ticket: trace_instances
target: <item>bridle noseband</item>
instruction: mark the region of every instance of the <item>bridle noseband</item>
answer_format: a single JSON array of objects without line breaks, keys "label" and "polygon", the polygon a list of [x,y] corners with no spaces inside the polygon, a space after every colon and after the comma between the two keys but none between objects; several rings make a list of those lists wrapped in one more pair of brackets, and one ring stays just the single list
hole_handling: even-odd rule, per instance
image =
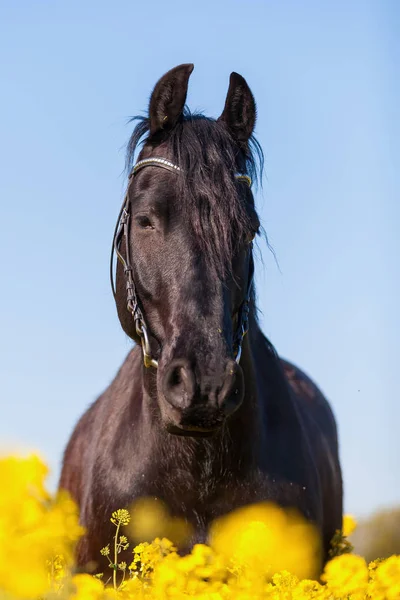
[{"label": "bridle noseband", "polygon": [[[158,361],[152,357],[148,331],[142,310],[139,305],[138,298],[134,281],[130,254],[129,233],[130,214],[129,209],[130,202],[127,190],[119,215],[114,232],[110,262],[110,277],[113,296],[116,301],[116,290],[114,276],[114,252],[122,265],[125,277],[127,296],[127,309],[133,316],[136,332],[141,341],[143,356],[144,366],[158,368]],[[249,316],[249,304],[253,281],[254,267],[252,255],[252,243],[249,254],[249,272],[246,296],[238,311],[238,324],[233,343],[235,361],[239,363],[241,357],[243,340],[248,330]],[[181,172],[180,167],[161,157],[154,157],[138,161],[132,169],[129,178],[135,176],[139,170],[149,166],[162,168],[177,173]],[[250,176],[239,174],[234,177],[239,181],[244,181],[250,188],[252,182]],[[122,257],[120,250],[123,238],[125,242],[126,258]]]}]

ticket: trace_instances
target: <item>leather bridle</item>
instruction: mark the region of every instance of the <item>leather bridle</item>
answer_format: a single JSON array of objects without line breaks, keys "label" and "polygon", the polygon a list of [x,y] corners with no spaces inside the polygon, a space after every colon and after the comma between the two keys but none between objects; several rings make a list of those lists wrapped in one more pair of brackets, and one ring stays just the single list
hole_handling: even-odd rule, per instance
[{"label": "leather bridle", "polygon": [[[124,272],[127,296],[127,309],[133,316],[136,332],[141,341],[143,356],[144,366],[158,368],[158,361],[152,357],[148,330],[143,313],[140,307],[133,277],[133,270],[131,262],[129,238],[130,210],[130,203],[127,191],[120,211],[114,232],[110,262],[110,277],[113,296],[116,301],[116,291],[114,277],[114,252],[120,262]],[[243,340],[248,330],[249,316],[249,305],[254,273],[254,267],[251,242],[249,246],[249,272],[246,296],[238,311],[238,323],[233,343],[234,357],[238,364],[241,357]],[[139,170],[149,166],[162,168],[177,173],[181,172],[180,168],[168,160],[160,157],[154,157],[138,161],[134,166],[129,176],[131,178],[136,175]],[[252,182],[250,176],[239,174],[234,177],[239,181],[243,181],[250,187]],[[120,251],[122,240],[125,240],[125,259]]]}]

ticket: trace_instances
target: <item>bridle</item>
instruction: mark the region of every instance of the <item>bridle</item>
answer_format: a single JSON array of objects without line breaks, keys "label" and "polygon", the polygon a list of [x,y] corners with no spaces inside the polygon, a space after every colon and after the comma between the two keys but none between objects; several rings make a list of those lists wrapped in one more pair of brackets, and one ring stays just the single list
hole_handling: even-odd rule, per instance
[{"label": "bridle", "polygon": [[[158,361],[152,357],[148,330],[143,313],[140,307],[133,277],[133,270],[131,262],[129,238],[130,206],[129,196],[127,190],[115,227],[111,252],[110,265],[110,278],[113,295],[116,302],[116,291],[114,275],[114,252],[123,267],[127,296],[127,309],[133,316],[136,332],[141,341],[144,366],[158,368]],[[246,296],[238,311],[238,323],[233,343],[235,361],[239,363],[241,357],[243,340],[248,330],[249,316],[249,305],[254,273],[254,266],[252,254],[252,242],[249,251],[249,272]],[[132,169],[129,179],[135,176],[139,170],[149,166],[162,168],[179,174],[181,171],[180,167],[161,157],[154,157],[138,161]],[[242,174],[235,175],[236,180],[245,182],[250,188],[252,182],[249,176]],[[122,240],[125,241],[126,258],[123,257],[120,251]]]}]

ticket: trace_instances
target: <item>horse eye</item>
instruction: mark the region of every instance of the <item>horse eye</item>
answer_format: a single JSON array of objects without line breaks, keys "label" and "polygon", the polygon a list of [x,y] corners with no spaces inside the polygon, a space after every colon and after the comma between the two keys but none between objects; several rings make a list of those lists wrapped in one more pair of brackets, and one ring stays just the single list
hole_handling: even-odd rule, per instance
[{"label": "horse eye", "polygon": [[141,228],[148,229],[154,229],[154,226],[148,217],[144,215],[141,215],[136,218],[137,225],[138,224]]}]

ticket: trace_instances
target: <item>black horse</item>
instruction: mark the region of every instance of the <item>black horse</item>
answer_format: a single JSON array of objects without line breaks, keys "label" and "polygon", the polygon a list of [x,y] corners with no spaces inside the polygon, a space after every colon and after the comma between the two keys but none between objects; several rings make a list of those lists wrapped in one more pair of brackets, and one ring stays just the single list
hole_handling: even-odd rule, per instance
[{"label": "black horse", "polygon": [[[93,403],[77,424],[65,452],[60,487],[68,490],[79,504],[81,520],[87,531],[76,552],[79,566],[100,560],[99,549],[110,541],[114,529],[109,520],[112,510],[129,506],[137,497],[150,496],[164,500],[173,515],[185,518],[193,527],[192,543],[205,540],[209,523],[215,518],[245,504],[266,500],[297,508],[320,529],[324,562],[335,530],[342,527],[342,482],[335,420],[328,403],[320,391],[300,370],[280,358],[258,326],[254,296],[252,241],[260,227],[250,186],[262,159],[262,151],[253,137],[256,115],[255,100],[244,78],[232,72],[224,110],[218,120],[191,114],[184,107],[192,64],[183,64],[161,77],[151,96],[148,117],[139,119],[128,146],[128,164],[132,171],[113,243],[118,257],[115,297],[120,322],[127,335],[137,342],[108,389]],[[144,137],[138,163],[133,167],[134,151]]]}]

